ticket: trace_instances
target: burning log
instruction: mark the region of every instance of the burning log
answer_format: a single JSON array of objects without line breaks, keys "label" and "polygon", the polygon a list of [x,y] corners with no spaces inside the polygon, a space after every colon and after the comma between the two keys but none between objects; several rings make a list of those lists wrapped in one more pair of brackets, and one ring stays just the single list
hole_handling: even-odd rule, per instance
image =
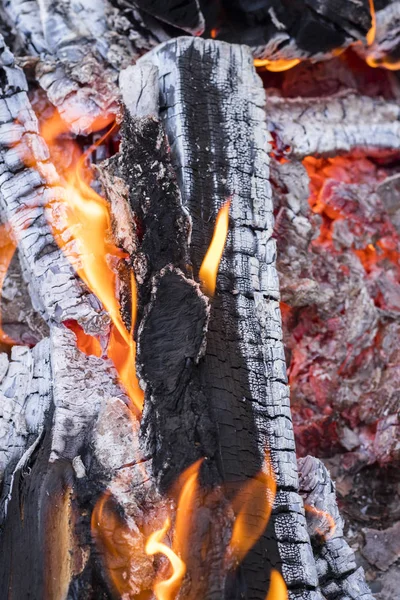
[{"label": "burning log", "polygon": [[299,488],[305,504],[307,527],[313,548],[321,590],[325,599],[332,600],[339,597],[370,600],[373,598],[365,581],[362,569],[357,569],[354,554],[343,537],[343,522],[337,506],[335,487],[326,468],[320,460],[308,456],[298,460],[299,472]]},{"label": "burning log", "polygon": [[[3,48],[4,121],[2,207],[16,240],[34,304],[49,324],[49,335],[31,350],[14,350],[5,380],[1,434],[10,440],[0,464],[3,472],[1,553],[0,583],[10,599],[37,598],[134,597],[140,593],[182,598],[228,598],[271,599],[278,589],[292,600],[371,597],[345,546],[330,480],[322,467],[303,460],[301,482],[306,508],[300,496],[282,336],[270,181],[288,180],[285,193],[295,218],[293,235],[312,237],[301,202],[308,183],[303,165],[282,162],[270,176],[268,122],[285,141],[283,116],[286,107],[265,113],[265,92],[253,66],[251,49],[208,40],[181,38],[161,45],[121,74],[121,92],[125,105],[120,152],[99,168],[111,207],[87,187],[62,190],[25,93],[26,81]],[[318,510],[335,520],[337,530],[320,544]],[[395,107],[383,111],[383,132],[395,129]],[[76,122],[76,131],[91,126],[99,104]],[[68,264],[72,249],[78,256],[74,266],[86,285],[79,281]],[[294,156],[303,156],[297,131],[291,143]],[[44,6],[48,26],[54,26],[54,6]],[[92,219],[90,236],[75,226]],[[207,262],[216,245],[220,249],[210,270]],[[165,6],[153,3],[163,20]],[[63,275],[60,295],[57,267]],[[72,35],[71,54],[79,40]],[[136,381],[135,362],[144,397]]]},{"label": "burning log", "polygon": [[14,241],[18,246],[24,278],[28,281],[29,291],[34,308],[46,319],[60,323],[68,319],[76,320],[89,331],[98,333],[105,325],[107,318],[97,300],[83,289],[72,268],[56,244],[45,215],[49,206],[57,206],[64,194],[53,166],[50,162],[47,148],[39,134],[37,120],[26,94],[27,84],[23,71],[14,65],[14,58],[1,40],[2,97],[1,102],[3,114],[0,137],[0,156],[2,171],[0,202],[3,218],[12,229]]}]

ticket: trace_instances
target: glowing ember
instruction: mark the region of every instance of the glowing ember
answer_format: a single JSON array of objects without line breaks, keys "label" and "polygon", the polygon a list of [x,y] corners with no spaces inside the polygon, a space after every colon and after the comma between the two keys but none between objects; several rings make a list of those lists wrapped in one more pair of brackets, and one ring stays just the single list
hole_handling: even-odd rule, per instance
[{"label": "glowing ember", "polygon": [[[113,267],[117,261],[126,258],[126,254],[113,244],[111,237],[111,223],[108,203],[90,187],[90,181],[85,180],[85,161],[95,146],[90,148],[85,154],[81,153],[79,147],[75,146],[71,165],[64,174],[65,204],[60,227],[60,206],[49,205],[48,209],[51,215],[50,222],[56,241],[89,289],[97,296],[109,314],[113,324],[108,351],[109,358],[113,361],[121,381],[134,407],[141,412],[143,405],[143,393],[139,386],[135,371],[136,346],[131,334],[125,327],[120,312],[120,305],[117,298],[117,277]],[[56,138],[67,129],[57,116],[54,121],[48,120],[42,133],[52,153],[56,147]],[[136,286],[132,275],[132,293],[133,315],[136,309]],[[101,144],[107,136],[103,136],[95,145]],[[68,238],[72,235],[73,242]],[[101,121],[100,126],[106,124]]]},{"label": "glowing ember", "polygon": [[276,60],[260,59],[254,59],[254,63],[255,67],[260,68],[258,67],[263,67],[267,70],[273,72],[280,72],[288,70],[292,68],[300,63],[300,59],[280,59]]},{"label": "glowing ember", "polygon": [[199,271],[199,277],[202,283],[202,288],[209,296],[213,296],[215,292],[216,282],[219,265],[224,249],[228,231],[229,221],[230,200],[224,204],[224,205],[220,210],[217,217],[214,233],[211,242]]},{"label": "glowing ember", "polygon": [[235,558],[239,564],[257,541],[263,533],[268,523],[271,513],[276,493],[276,480],[273,471],[269,455],[270,454],[266,453],[263,470],[247,483],[243,487],[232,502],[232,506],[236,516],[229,548],[230,552]]},{"label": "glowing ember", "polygon": [[269,590],[267,595],[266,600],[288,600],[288,594],[286,585],[282,576],[279,572],[274,569],[272,569],[271,573],[271,577]]},{"label": "glowing ember", "polygon": [[[0,227],[0,299],[1,297],[1,293],[6,275],[11,261],[15,251],[16,245],[11,236],[7,225],[3,224]],[[0,311],[0,342],[11,345],[15,343],[2,329],[1,325],[2,321]]]},{"label": "glowing ember", "polygon": [[316,529],[316,533],[325,539],[329,539],[335,533],[336,527],[336,523],[333,517],[328,512],[320,510],[315,507],[311,505],[304,505],[305,510],[318,517],[323,523],[323,527]]}]

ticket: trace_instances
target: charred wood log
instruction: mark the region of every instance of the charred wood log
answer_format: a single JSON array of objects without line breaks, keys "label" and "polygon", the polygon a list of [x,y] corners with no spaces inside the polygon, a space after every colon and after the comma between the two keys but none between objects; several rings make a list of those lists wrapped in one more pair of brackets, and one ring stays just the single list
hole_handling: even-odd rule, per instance
[{"label": "charred wood log", "polygon": [[267,91],[266,112],[270,130],[279,138],[279,145],[287,154],[297,158],[303,158],[309,155],[332,155],[357,148],[373,150],[399,150],[399,109],[396,103],[345,92],[332,97],[312,98],[282,98]]},{"label": "charred wood log", "polygon": [[265,0],[257,1],[236,0],[232,2],[221,0],[216,3],[211,0],[201,0],[209,30],[214,29],[216,38],[232,42],[244,43],[252,47],[255,57],[275,61],[312,58],[318,60],[331,56],[333,50],[346,47],[358,40],[364,41],[367,33],[371,27],[371,20],[369,0],[362,1],[350,0],[344,3],[333,0],[305,0],[293,3],[282,0],[269,1]]},{"label": "charred wood log", "polygon": [[34,0],[5,1],[5,9],[29,53],[36,57],[36,77],[43,89],[47,92],[49,99],[58,109],[61,115],[76,133],[91,131],[92,122],[99,118],[104,118],[107,113],[114,114],[117,110],[118,91],[117,82],[119,70],[135,61],[139,56],[160,41],[164,40],[166,36],[155,28],[154,34],[147,29],[139,12],[135,10],[131,15],[133,24],[106,0],[89,1],[76,5],[69,2],[45,2],[40,4]]},{"label": "charred wood log", "polygon": [[[260,469],[265,449],[269,447],[278,482],[277,505],[267,532],[243,565],[241,575],[242,583],[235,586],[252,598],[265,597],[270,565],[281,563],[289,588],[297,589],[298,597],[313,597],[317,584],[314,564],[305,530],[304,518],[297,494],[297,476],[280,330],[274,242],[271,238],[272,211],[268,174],[268,138],[263,115],[264,96],[260,82],[254,71],[250,52],[244,48],[197,40],[181,39],[162,46],[144,59],[143,67],[132,72],[136,85],[144,81],[143,73],[149,60],[159,68],[160,90],[160,110],[167,133],[184,207],[191,217],[192,231],[189,252],[194,278],[198,279],[199,268],[211,238],[212,224],[219,209],[228,198],[232,199],[231,228],[217,283],[217,294],[212,300],[205,347],[203,340],[206,311],[196,286],[180,271],[176,271],[180,258],[170,246],[162,262],[174,261],[160,272],[153,268],[152,298],[138,331],[138,363],[146,388],[145,416],[141,430],[153,459],[153,470],[161,489],[165,490],[182,469],[199,457],[208,458],[202,471],[205,485],[245,482]],[[157,140],[159,128],[154,118],[131,119],[128,114],[129,139],[122,145],[125,173],[130,179],[132,209],[139,212],[135,183],[155,176],[150,172],[135,174],[130,158],[145,150],[145,140]],[[143,208],[154,206],[153,221],[165,220],[160,203],[142,197],[138,196]],[[139,107],[138,115],[146,114],[147,105],[154,111],[154,103],[146,98],[146,108]],[[159,249],[147,246],[148,255],[160,257]],[[185,351],[174,340],[190,340]],[[166,364],[168,368],[168,380],[159,366]],[[164,332],[170,330],[171,344],[167,343]],[[153,171],[166,172],[156,164]]]},{"label": "charred wood log", "polygon": [[23,71],[14,64],[13,56],[1,40],[1,87],[0,164],[1,168],[0,207],[3,222],[9,223],[18,246],[23,275],[28,284],[33,306],[47,321],[51,320],[60,323],[68,319],[76,320],[89,331],[99,333],[109,321],[96,298],[87,292],[76,276],[73,269],[55,242],[51,228],[47,221],[46,212],[62,206],[63,190],[59,185],[58,176],[49,160],[48,150],[38,131],[38,123],[27,96],[27,83]]},{"label": "charred wood log", "polygon": [[344,538],[343,533],[343,522],[337,506],[335,486],[330,477],[329,473],[321,461],[310,456],[298,460],[299,472],[299,485],[300,493],[304,501],[306,512],[307,527],[313,547],[321,589],[326,600],[341,598],[373,600],[373,597],[366,584],[362,567],[357,569],[354,554]]}]

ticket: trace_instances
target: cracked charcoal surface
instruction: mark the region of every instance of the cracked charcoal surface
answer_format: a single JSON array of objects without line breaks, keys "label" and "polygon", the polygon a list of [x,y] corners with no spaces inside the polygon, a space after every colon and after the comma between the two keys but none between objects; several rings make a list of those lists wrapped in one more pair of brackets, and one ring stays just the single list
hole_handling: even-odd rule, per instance
[{"label": "cracked charcoal surface", "polygon": [[[210,456],[210,465],[215,461],[221,481],[230,482],[244,480],[256,473],[261,466],[265,448],[269,446],[278,481],[276,509],[266,533],[246,559],[241,573],[249,598],[264,598],[268,587],[268,565],[280,563],[289,588],[296,589],[299,598],[312,598],[317,585],[317,577],[300,500],[297,495],[297,474],[278,306],[279,293],[275,265],[275,243],[271,236],[273,223],[267,152],[269,139],[264,123],[264,91],[254,71],[250,52],[245,48],[198,40],[182,39],[161,46],[142,60],[151,60],[160,69],[160,113],[165,124],[184,205],[192,220],[192,233],[189,251],[195,277],[210,241],[217,212],[228,197],[232,198],[230,229],[225,252],[220,266],[216,296],[212,300],[205,355],[196,368],[202,392],[218,428],[218,454]],[[286,526],[284,534],[277,527],[278,512]],[[169,465],[164,461],[162,468],[165,472]],[[299,509],[295,510],[296,497]]]}]

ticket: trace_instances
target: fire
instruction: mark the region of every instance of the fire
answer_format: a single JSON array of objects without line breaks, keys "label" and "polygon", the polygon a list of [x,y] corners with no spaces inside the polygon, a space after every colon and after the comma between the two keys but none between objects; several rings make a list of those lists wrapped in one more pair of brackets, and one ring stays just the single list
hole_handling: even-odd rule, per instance
[{"label": "fire", "polygon": [[202,288],[209,296],[213,296],[215,292],[217,275],[220,262],[223,253],[228,232],[229,222],[229,217],[230,201],[227,201],[219,211],[217,218],[214,233],[211,242],[199,271],[199,277],[202,283]]},{"label": "fire", "polygon": [[330,513],[321,510],[311,505],[304,505],[305,510],[315,515],[323,521],[323,528],[317,528],[316,533],[325,539],[329,539],[335,533],[336,527],[336,523],[334,519]]},{"label": "fire", "polygon": [[299,64],[301,62],[300,59],[279,59],[275,60],[263,59],[257,59],[257,57],[254,61],[254,67],[263,67],[267,70],[273,72],[280,72],[288,70]]},{"label": "fire", "polygon": [[[1,293],[6,275],[13,256],[16,249],[16,245],[10,234],[9,228],[5,223],[0,226],[0,299],[1,297]],[[0,342],[10,345],[15,343],[2,329],[1,325],[2,321],[0,311]]]},{"label": "fire", "polygon": [[240,563],[262,534],[267,526],[271,513],[276,493],[276,480],[273,471],[269,453],[267,452],[265,458],[263,470],[259,472],[256,476],[243,486],[242,490],[237,494],[232,503],[233,509],[236,515],[232,535],[229,546],[230,553],[232,554],[238,563]]},{"label": "fire", "polygon": [[188,550],[188,533],[190,526],[190,518],[193,510],[198,488],[198,475],[202,460],[199,460],[186,470],[181,477],[178,485],[182,485],[182,488],[177,505],[175,527],[172,546],[171,548],[162,542],[170,527],[170,519],[167,518],[162,528],[151,535],[148,539],[146,546],[146,552],[151,555],[159,553],[164,554],[170,561],[173,572],[171,576],[166,580],[159,582],[154,585],[154,592],[158,600],[172,600],[178,592],[186,572],[186,564],[183,560],[187,554]]},{"label": "fire", "polygon": [[[143,393],[137,380],[135,369],[136,346],[131,333],[126,329],[120,313],[120,306],[117,296],[117,278],[114,268],[118,261],[127,257],[111,240],[111,223],[109,207],[106,201],[91,188],[91,174],[85,173],[85,162],[95,146],[83,154],[75,144],[72,154],[72,164],[65,170],[64,177],[65,200],[61,220],[59,215],[61,207],[47,206],[51,216],[50,222],[56,241],[89,289],[99,298],[112,320],[112,328],[108,350],[108,356],[113,361],[121,381],[134,407],[141,412],[143,405]],[[52,153],[57,149],[57,137],[68,130],[58,116],[53,120],[47,121],[42,133]],[[136,287],[133,275],[131,280],[133,315],[136,310]],[[82,339],[81,332],[76,331],[79,347],[87,347],[87,340]],[[100,145],[111,130],[96,143]],[[73,243],[66,237],[72,235]],[[97,126],[104,126],[104,119]],[[94,354],[100,352],[96,346]]]},{"label": "fire", "polygon": [[[372,45],[375,39],[376,31],[376,14],[374,4],[374,0],[369,0],[370,7],[371,21],[371,27],[366,36],[367,42],[369,46]],[[367,61],[368,63],[368,58]]]},{"label": "fire", "polygon": [[274,569],[272,569],[271,573],[271,577],[269,590],[267,595],[266,600],[288,600],[288,593],[286,585],[282,576],[279,572]]},{"label": "fire", "polygon": [[150,556],[159,553],[164,554],[170,561],[173,571],[172,575],[166,580],[159,582],[154,585],[154,590],[157,600],[172,600],[175,596],[181,584],[186,571],[186,565],[171,548],[162,542],[170,527],[170,519],[167,518],[162,529],[155,532],[150,536],[146,544],[146,551]]}]

